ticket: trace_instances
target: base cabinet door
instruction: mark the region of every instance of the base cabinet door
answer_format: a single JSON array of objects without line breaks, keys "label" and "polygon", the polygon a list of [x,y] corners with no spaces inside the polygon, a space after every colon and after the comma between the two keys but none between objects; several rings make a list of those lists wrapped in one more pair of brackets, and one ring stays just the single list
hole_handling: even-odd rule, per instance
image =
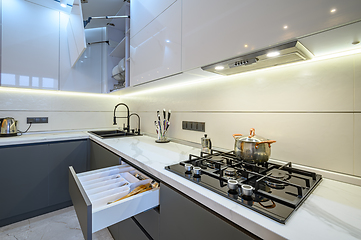
[{"label": "base cabinet door", "polygon": [[69,193],[68,186],[68,167],[73,166],[74,170],[79,173],[83,172],[87,170],[87,140],[83,141],[76,141],[62,142],[51,144],[49,144],[49,148],[51,155],[49,162],[49,205],[53,205],[69,201],[71,200]]},{"label": "base cabinet door", "polygon": [[[92,240],[92,233],[128,219],[136,215],[158,206],[159,204],[159,187],[149,188],[145,191],[140,191],[136,194],[131,196],[127,195],[137,190],[141,190],[138,187],[146,185],[152,182],[150,178],[127,164],[76,174],[73,168],[69,166],[69,192],[85,239]],[[121,231],[118,229],[120,235],[122,235]],[[125,198],[122,197],[129,196]]]},{"label": "base cabinet door", "polygon": [[90,170],[93,170],[100,169],[112,166],[115,166],[120,164],[120,157],[111,152],[100,145],[92,141],[90,141]]},{"label": "base cabinet door", "polygon": [[134,220],[134,218],[130,218],[120,222],[108,228],[112,235],[114,239],[115,240],[149,240],[149,239],[146,234],[142,231]]},{"label": "base cabinet door", "polygon": [[192,240],[206,239],[208,240],[231,239],[235,239],[239,240],[258,239],[257,237],[239,227],[236,227],[218,217],[198,204],[180,194],[163,184],[160,193],[160,211],[161,215],[160,222],[160,239],[163,240],[185,240],[183,239]]},{"label": "base cabinet door", "polygon": [[48,155],[48,148],[46,144],[40,144],[38,145],[23,145],[0,148],[0,186],[1,190],[0,199],[1,204],[0,209],[0,220],[37,210],[48,206],[48,164],[48,160],[45,155]]}]

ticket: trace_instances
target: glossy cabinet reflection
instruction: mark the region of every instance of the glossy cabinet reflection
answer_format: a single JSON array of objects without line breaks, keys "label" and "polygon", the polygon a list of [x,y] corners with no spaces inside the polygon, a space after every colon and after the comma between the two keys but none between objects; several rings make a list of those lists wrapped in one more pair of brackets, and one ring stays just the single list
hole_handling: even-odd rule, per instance
[{"label": "glossy cabinet reflection", "polygon": [[171,75],[181,71],[181,1],[178,1],[173,4],[138,33],[130,39],[130,85],[132,86],[156,79]]},{"label": "glossy cabinet reflection", "polygon": [[59,51],[59,12],[47,8],[30,2],[17,0],[9,1],[2,1],[2,17],[1,76],[1,86],[47,89],[58,89],[58,79],[59,71],[58,67]]},{"label": "glossy cabinet reflection", "polygon": [[221,2],[214,0],[182,0],[182,71],[185,71],[220,61],[272,45],[286,41],[354,21],[360,19],[361,2],[356,0],[339,1],[333,0],[326,0],[314,1],[310,0],[300,1],[295,0],[285,1],[280,0],[266,1],[226,0]]},{"label": "glossy cabinet reflection", "polygon": [[130,26],[131,30],[130,35],[131,38],[135,36],[138,32],[146,26],[159,15],[168,8],[171,4],[175,2],[177,0],[151,0],[153,1],[145,0],[132,0],[130,4],[131,5],[130,10],[131,19],[130,20]]}]

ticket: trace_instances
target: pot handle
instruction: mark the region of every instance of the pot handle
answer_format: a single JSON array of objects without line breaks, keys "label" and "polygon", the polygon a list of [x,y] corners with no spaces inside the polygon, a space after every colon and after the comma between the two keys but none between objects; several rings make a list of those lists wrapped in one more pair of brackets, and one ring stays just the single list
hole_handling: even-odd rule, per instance
[{"label": "pot handle", "polygon": [[273,140],[269,140],[265,141],[257,142],[255,145],[255,147],[257,150],[259,145],[264,143],[268,143],[268,146],[271,147],[271,144],[277,142]]},{"label": "pot handle", "polygon": [[235,140],[237,136],[244,136],[241,134],[233,134],[232,136],[233,136]]},{"label": "pot handle", "polygon": [[255,129],[253,128],[250,129],[250,134],[248,138],[251,138],[255,136]]}]

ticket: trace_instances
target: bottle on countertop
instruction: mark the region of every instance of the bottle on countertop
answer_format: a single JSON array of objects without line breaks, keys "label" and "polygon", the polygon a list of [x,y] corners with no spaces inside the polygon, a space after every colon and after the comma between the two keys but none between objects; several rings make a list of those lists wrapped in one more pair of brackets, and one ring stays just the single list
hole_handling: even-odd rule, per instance
[{"label": "bottle on countertop", "polygon": [[207,134],[205,134],[204,137],[201,138],[201,142],[202,148],[201,152],[206,153],[211,153],[212,146],[211,139],[207,137]]}]

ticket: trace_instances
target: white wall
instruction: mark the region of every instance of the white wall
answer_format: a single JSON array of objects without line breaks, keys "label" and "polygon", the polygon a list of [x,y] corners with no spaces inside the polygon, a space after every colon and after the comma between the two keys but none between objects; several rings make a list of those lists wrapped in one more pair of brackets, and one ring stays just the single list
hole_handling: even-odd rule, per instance
[{"label": "white wall", "polygon": [[[25,131],[29,126],[26,122],[26,117],[48,117],[49,124],[33,124],[28,132],[58,131],[67,130],[79,130],[113,128],[113,110],[115,105],[120,102],[119,96],[115,96],[104,94],[94,94],[78,93],[58,91],[33,90],[0,87],[0,100],[1,104],[0,111],[0,118],[7,117],[14,117],[18,122],[18,130]],[[123,109],[118,109],[117,116],[124,114]],[[119,127],[123,127],[122,118],[117,121]]]},{"label": "white wall", "polygon": [[199,143],[204,133],[182,130],[182,121],[197,121],[206,123],[206,132],[215,146],[233,150],[234,141],[232,134],[237,133],[248,134],[251,127],[256,128],[256,134],[278,141],[272,145],[272,158],[297,163],[304,165],[357,176],[361,176],[361,64],[361,54],[313,62],[309,62],[226,77],[219,77],[187,85],[178,85],[174,87],[152,88],[156,83],[148,83],[148,88],[128,94],[124,91],[118,91],[125,103],[129,104],[130,108],[140,114],[142,121],[142,131],[155,134],[154,120],[156,120],[156,110],[171,109],[172,113],[171,125],[169,131],[169,136],[175,138]]}]

